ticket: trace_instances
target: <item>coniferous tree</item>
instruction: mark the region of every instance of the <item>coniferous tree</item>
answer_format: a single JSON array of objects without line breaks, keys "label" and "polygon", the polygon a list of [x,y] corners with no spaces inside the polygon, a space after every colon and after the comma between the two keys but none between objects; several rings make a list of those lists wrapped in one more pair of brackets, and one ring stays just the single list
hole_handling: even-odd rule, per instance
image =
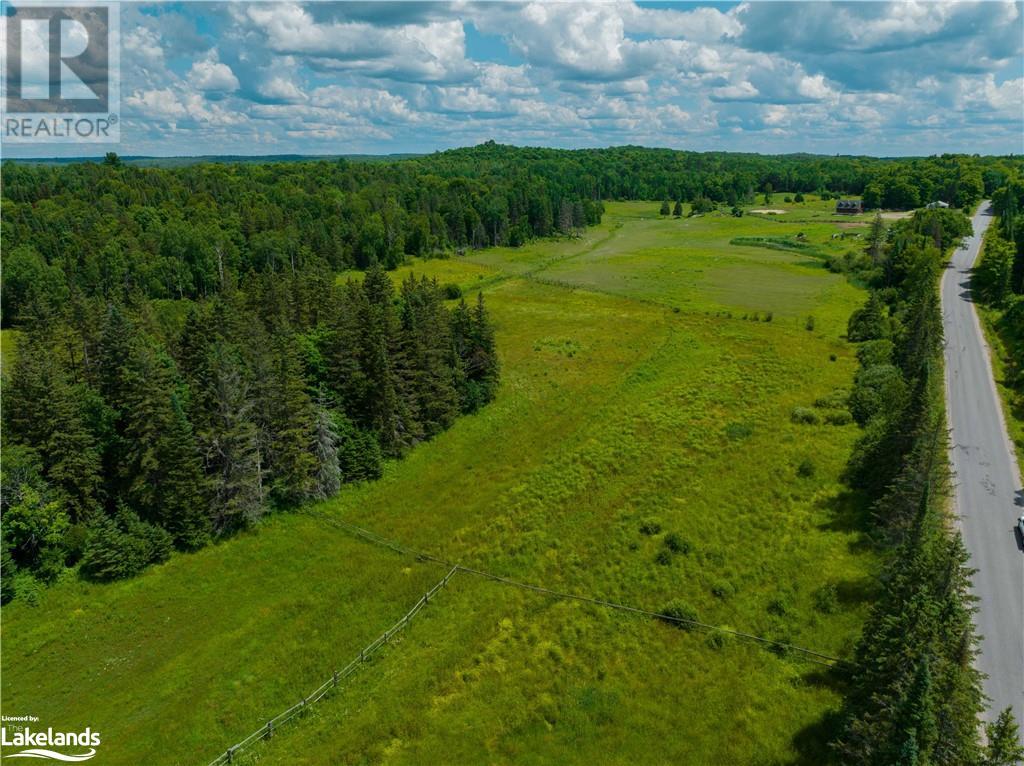
[{"label": "coniferous tree", "polygon": [[987,744],[985,749],[984,766],[1016,766],[1024,761],[1024,748],[1021,744],[1018,734],[1018,727],[1015,721],[1012,709],[1008,708],[1000,713],[995,721],[986,726],[986,738]]},{"label": "coniferous tree", "polygon": [[220,533],[246,527],[263,515],[265,495],[263,458],[258,439],[258,429],[253,417],[253,398],[238,355],[223,343],[218,343],[211,349],[210,362],[214,391],[211,398],[212,408],[206,420],[207,426],[199,434],[212,487],[211,517],[215,532]]},{"label": "coniferous tree", "polygon": [[317,414],[306,388],[297,354],[293,345],[287,341],[279,344],[273,365],[274,381],[270,389],[270,459],[271,491],[278,500],[287,504],[299,503],[314,496],[316,492],[316,478],[319,468],[317,460]]},{"label": "coniferous tree", "polygon": [[426,439],[448,428],[454,420],[459,410],[458,394],[455,388],[455,377],[451,364],[450,318],[444,307],[437,284],[424,278],[418,281],[412,275],[402,285],[401,331],[405,344],[405,354],[409,362],[412,376],[410,389]]},{"label": "coniferous tree", "polygon": [[343,477],[338,454],[340,438],[332,415],[322,395],[316,403],[315,452],[317,470],[315,478],[313,496],[318,499],[324,499],[332,496],[340,490]]},{"label": "coniferous tree", "polygon": [[128,394],[125,433],[130,445],[125,466],[125,499],[147,520],[169,531],[179,546],[193,548],[204,545],[209,533],[205,481],[196,441],[180,400],[174,363],[168,356],[152,349],[146,344],[137,344],[127,369]]}]

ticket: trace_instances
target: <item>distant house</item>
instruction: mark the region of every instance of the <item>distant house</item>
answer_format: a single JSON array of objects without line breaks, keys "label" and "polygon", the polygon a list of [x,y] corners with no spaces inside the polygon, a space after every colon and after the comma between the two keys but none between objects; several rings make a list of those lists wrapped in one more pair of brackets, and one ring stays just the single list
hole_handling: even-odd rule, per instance
[{"label": "distant house", "polygon": [[950,207],[950,205],[943,201],[933,201],[926,206],[927,209],[946,209]]},{"label": "distant house", "polygon": [[864,212],[862,200],[841,199],[836,201],[836,207],[835,212],[838,214],[859,214]]}]

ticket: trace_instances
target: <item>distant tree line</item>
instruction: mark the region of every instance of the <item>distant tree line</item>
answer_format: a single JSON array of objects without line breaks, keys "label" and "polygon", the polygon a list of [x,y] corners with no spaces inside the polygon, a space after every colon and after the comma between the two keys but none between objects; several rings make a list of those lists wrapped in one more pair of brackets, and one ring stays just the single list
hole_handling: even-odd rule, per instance
[{"label": "distant tree line", "polygon": [[408,256],[442,256],[469,248],[522,244],[532,238],[571,234],[601,221],[604,199],[638,199],[689,202],[694,212],[707,212],[720,203],[733,207],[772,190],[862,195],[868,207],[912,208],[938,198],[964,208],[1000,187],[1021,168],[1021,159],[955,155],[905,160],[799,155],[769,156],[624,147],[576,151],[502,146],[490,142],[476,147],[387,162],[317,161],[262,163],[202,163],[164,167],[129,165],[111,154],[106,162],[56,165],[5,162],[2,168],[4,265],[3,324],[7,326],[61,304],[72,291],[117,301],[136,291],[149,298],[201,299],[218,293],[248,274],[363,269],[375,262],[392,269]]},{"label": "distant tree line", "polygon": [[964,765],[992,766],[1017,763],[1024,753],[1018,746],[1013,715],[1006,711],[988,728],[985,745],[980,741],[978,721],[984,706],[979,674],[974,665],[978,639],[973,625],[974,597],[969,593],[970,569],[966,550],[946,511],[951,486],[943,392],[942,323],[938,285],[940,272],[950,247],[972,227],[961,211],[926,210],[887,229],[879,218],[873,227],[864,258],[855,266],[871,290],[866,304],[849,318],[848,338],[858,343],[859,367],[849,402],[851,413],[864,430],[848,465],[848,482],[864,492],[872,504],[871,529],[886,559],[882,577],[883,586],[857,646],[841,720],[832,745],[841,763],[863,766]]},{"label": "distant tree line", "polygon": [[270,509],[330,497],[345,483],[379,477],[383,458],[398,456],[449,427],[460,414],[474,411],[492,399],[499,379],[493,332],[482,298],[448,308],[437,282],[409,276],[397,291],[381,267],[373,265],[362,279],[336,285],[332,274],[255,274],[204,302],[139,300],[117,303],[73,293],[58,312],[24,326],[4,389],[3,546],[3,600],[58,577],[76,563],[84,575],[101,580],[129,576],[167,557],[172,549],[192,550],[251,525]]}]

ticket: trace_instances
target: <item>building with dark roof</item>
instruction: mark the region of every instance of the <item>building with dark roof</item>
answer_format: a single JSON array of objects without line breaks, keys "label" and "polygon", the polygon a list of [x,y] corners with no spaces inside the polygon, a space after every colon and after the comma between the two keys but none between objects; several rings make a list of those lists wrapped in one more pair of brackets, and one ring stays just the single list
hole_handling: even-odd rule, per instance
[{"label": "building with dark roof", "polygon": [[841,199],[836,201],[836,207],[835,212],[839,214],[859,214],[864,212],[862,200],[857,199],[855,200],[850,199],[846,200]]}]

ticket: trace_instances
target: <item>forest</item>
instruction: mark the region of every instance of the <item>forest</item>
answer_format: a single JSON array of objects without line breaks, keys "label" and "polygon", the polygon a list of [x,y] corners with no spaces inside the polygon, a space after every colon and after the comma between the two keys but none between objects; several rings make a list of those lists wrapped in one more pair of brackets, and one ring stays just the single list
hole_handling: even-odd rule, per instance
[{"label": "forest", "polygon": [[290,274],[365,269],[373,262],[392,269],[409,256],[441,257],[487,246],[522,244],[531,238],[570,235],[601,220],[602,200],[669,199],[707,211],[719,204],[731,206],[772,190],[863,196],[867,208],[911,209],[937,199],[967,208],[1020,173],[1020,159],[953,155],[905,160],[799,155],[777,156],[691,152],[633,147],[578,151],[484,145],[391,162],[315,161],[244,164],[202,163],[173,168],[135,167],[110,154],[105,162],[55,165],[6,162],[3,166],[3,327],[13,326],[57,310],[72,292],[116,302],[136,294],[146,298],[200,300],[221,292],[245,274]]},{"label": "forest", "polygon": [[169,306],[143,300],[120,303],[74,295],[58,315],[26,326],[19,343],[17,361],[5,383],[3,493],[5,601],[78,565],[83,576],[100,580],[129,576],[168,557],[172,549],[192,550],[253,524],[268,510],[335,495],[342,483],[379,478],[383,458],[394,458],[448,427],[460,413],[472,412],[491,399],[499,378],[492,328],[481,296],[471,306],[462,299],[450,310],[436,281],[409,276],[396,294],[391,279],[375,264],[363,278],[336,285],[331,277],[255,275],[208,301]]},{"label": "forest", "polygon": [[[954,156],[894,161],[865,158],[696,153],[633,147],[572,151],[489,144],[389,162],[202,163],[169,168],[134,167],[110,153],[103,162],[59,165],[3,163],[3,326],[22,330],[14,368],[5,372],[4,567],[4,600],[60,576],[69,566],[96,580],[128,576],[177,549],[191,549],[250,525],[267,510],[331,496],[342,482],[376,478],[382,462],[447,428],[458,414],[476,410],[492,397],[498,381],[497,351],[483,301],[446,305],[460,298],[458,287],[410,278],[396,296],[385,272],[411,257],[456,257],[468,248],[522,244],[533,238],[572,235],[601,220],[604,199],[672,199],[705,211],[779,190],[862,195],[870,207],[909,207],[939,197],[966,207],[1017,175],[1018,160]],[[886,259],[887,298],[910,272],[903,256]],[[365,279],[336,285],[336,274],[350,269],[365,270]]]}]

